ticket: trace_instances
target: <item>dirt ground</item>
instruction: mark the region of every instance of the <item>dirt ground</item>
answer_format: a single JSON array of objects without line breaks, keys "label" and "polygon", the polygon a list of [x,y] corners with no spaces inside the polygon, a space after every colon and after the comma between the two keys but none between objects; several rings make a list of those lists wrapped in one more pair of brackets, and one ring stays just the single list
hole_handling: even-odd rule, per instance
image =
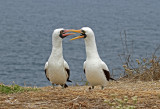
[{"label": "dirt ground", "polygon": [[[142,81],[134,82],[122,81],[114,82],[116,81],[112,81],[107,84],[109,85],[102,90],[101,90],[100,86],[96,86],[95,89],[89,90],[89,86],[69,86],[68,88],[64,89],[58,86],[59,87],[52,88],[51,86],[45,87],[40,87],[41,90],[37,91],[33,91],[21,93],[9,94],[8,95],[4,94],[0,94],[0,109],[62,109],[66,108],[69,109],[89,108],[104,109],[114,109],[118,108],[117,106],[125,108],[133,106],[137,109],[160,109],[160,81],[148,82],[140,82]],[[127,101],[125,102],[124,98],[127,98]],[[137,97],[137,100],[134,100],[135,97]]]}]

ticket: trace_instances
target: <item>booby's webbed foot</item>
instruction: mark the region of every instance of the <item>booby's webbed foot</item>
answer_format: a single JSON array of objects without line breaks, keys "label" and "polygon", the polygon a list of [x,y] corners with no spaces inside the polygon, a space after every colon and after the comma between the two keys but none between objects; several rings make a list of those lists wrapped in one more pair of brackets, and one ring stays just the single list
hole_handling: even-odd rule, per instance
[{"label": "booby's webbed foot", "polygon": [[67,88],[69,86],[66,84],[61,85],[62,87],[62,89]]},{"label": "booby's webbed foot", "polygon": [[92,87],[89,87],[89,90],[94,89],[94,86],[90,86]]},{"label": "booby's webbed foot", "polygon": [[102,91],[104,88],[104,86],[101,86]]}]

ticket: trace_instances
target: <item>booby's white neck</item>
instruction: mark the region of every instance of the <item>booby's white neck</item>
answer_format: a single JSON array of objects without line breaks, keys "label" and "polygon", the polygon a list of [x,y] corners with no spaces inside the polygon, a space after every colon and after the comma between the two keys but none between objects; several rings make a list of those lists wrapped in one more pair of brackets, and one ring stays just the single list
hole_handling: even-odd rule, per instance
[{"label": "booby's white neck", "polygon": [[99,59],[100,58],[98,53],[96,43],[94,35],[93,37],[89,38],[89,37],[85,39],[86,52],[87,58],[88,59],[95,58],[93,59],[98,58]]},{"label": "booby's white neck", "polygon": [[63,58],[63,53],[62,44],[62,40],[61,39],[59,40],[53,40],[52,38],[52,48],[51,57],[55,59],[54,60],[56,59],[57,60],[61,58]]}]

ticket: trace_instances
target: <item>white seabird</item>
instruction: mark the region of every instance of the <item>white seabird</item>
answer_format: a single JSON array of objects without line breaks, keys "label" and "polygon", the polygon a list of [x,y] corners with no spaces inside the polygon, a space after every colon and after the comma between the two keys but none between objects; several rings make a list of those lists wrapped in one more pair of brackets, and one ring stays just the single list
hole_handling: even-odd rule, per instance
[{"label": "white seabird", "polygon": [[63,55],[62,41],[65,36],[66,38],[66,36],[75,34],[76,33],[72,33],[64,34],[70,31],[66,30],[65,30],[62,28],[58,29],[55,29],[52,35],[52,51],[50,56],[48,60],[45,65],[45,74],[47,79],[52,83],[52,84],[54,88],[54,84],[59,85],[60,85],[64,88],[68,87],[66,83],[66,81],[71,82],[71,80],[69,80],[70,74],[69,66],[67,62],[64,60]]},{"label": "white seabird", "polygon": [[79,30],[70,30],[73,32],[81,33],[81,35],[71,39],[72,40],[78,39],[80,38],[84,38],[85,42],[86,54],[86,61],[85,61],[83,66],[84,72],[86,76],[87,80],[90,84],[92,87],[93,90],[94,86],[101,85],[102,90],[107,84],[107,83],[110,79],[113,80],[114,80],[114,79],[110,77],[109,69],[108,69],[107,65],[103,62],[99,56],[97,49],[94,33],[91,28],[87,27],[84,27]]}]

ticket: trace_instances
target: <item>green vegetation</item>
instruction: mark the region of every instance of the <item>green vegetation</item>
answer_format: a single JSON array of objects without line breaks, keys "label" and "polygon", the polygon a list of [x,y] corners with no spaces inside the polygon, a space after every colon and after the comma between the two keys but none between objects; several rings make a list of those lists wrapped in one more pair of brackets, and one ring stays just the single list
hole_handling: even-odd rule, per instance
[{"label": "green vegetation", "polygon": [[[110,106],[112,107],[110,108],[117,109],[136,109],[136,104],[138,99],[137,96],[134,96],[129,99],[128,96],[124,96],[123,99],[119,99],[114,96],[114,99],[107,101],[109,100],[104,100],[104,102],[108,104]],[[131,104],[133,105],[130,105]]]},{"label": "green vegetation", "polygon": [[[73,81],[75,82],[74,86],[79,86],[84,85],[88,86],[89,84],[89,82],[85,79],[86,78],[81,75],[81,78],[82,79]],[[80,85],[80,83],[81,83],[81,84]]]},{"label": "green vegetation", "polygon": [[40,90],[36,88],[32,88],[22,87],[16,84],[14,84],[10,86],[4,85],[5,84],[0,84],[0,93],[6,94],[19,93],[30,91],[35,91]]}]

